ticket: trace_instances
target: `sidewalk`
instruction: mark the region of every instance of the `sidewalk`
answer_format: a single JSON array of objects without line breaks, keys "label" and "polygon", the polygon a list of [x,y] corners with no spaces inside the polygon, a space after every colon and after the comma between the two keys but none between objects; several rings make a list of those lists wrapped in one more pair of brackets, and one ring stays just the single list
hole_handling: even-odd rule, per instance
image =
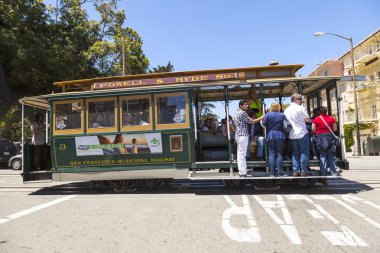
[{"label": "sidewalk", "polygon": [[349,156],[348,154],[347,158],[349,162],[349,166],[350,170],[353,169],[378,169],[380,172],[380,156]]}]

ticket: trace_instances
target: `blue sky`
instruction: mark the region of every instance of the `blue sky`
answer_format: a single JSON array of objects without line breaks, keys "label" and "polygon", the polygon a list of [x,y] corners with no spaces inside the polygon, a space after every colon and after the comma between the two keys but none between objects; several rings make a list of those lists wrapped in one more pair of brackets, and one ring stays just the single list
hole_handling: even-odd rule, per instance
[{"label": "blue sky", "polygon": [[[332,36],[313,37],[313,33],[318,31],[334,33],[347,37],[353,37],[354,46],[380,27],[380,0],[267,0],[263,1],[245,0],[136,0],[122,0],[119,4],[119,8],[124,9],[127,17],[125,26],[132,28],[140,34],[144,41],[143,49],[150,62],[150,66],[166,65],[170,60],[176,71],[245,67],[267,65],[271,60],[275,60],[282,64],[304,64],[305,66],[297,72],[297,75],[307,76],[321,63],[330,58],[338,58],[348,51],[350,46],[348,41]],[[98,18],[91,5],[87,4],[89,17],[93,19]],[[230,109],[232,114],[236,111],[236,104]],[[45,0],[46,3],[55,3],[55,0]]]},{"label": "blue sky", "polygon": [[[237,0],[232,1],[222,0],[122,0],[119,4],[119,8],[124,9],[127,17],[125,25],[134,29],[140,34],[144,42],[143,49],[150,62],[151,66],[164,65],[171,61],[176,71],[243,67],[267,65],[271,60],[276,60],[281,64],[302,64],[306,65],[297,73],[306,76],[316,68],[318,63],[327,59],[339,57],[349,50],[349,42],[333,36],[314,37],[313,33],[319,31],[335,33],[348,37],[352,36],[355,45],[380,27],[380,1],[374,0],[270,0],[261,1]],[[97,19],[96,14],[88,3],[88,13],[91,19]],[[55,3],[55,0],[45,0],[46,3]]]}]

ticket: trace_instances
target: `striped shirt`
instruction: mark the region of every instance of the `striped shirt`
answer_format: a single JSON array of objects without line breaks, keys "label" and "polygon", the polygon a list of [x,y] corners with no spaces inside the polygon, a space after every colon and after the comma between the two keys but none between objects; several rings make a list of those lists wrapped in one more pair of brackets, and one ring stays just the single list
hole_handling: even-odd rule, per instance
[{"label": "striped shirt", "polygon": [[236,135],[241,136],[249,136],[248,127],[248,125],[251,120],[251,119],[245,111],[239,108],[234,117],[234,121],[236,129]]}]

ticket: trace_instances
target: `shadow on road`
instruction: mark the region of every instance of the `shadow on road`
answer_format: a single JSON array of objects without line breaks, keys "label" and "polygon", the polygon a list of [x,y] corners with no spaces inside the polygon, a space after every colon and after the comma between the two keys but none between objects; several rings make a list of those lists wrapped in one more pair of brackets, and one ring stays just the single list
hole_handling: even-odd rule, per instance
[{"label": "shadow on road", "polygon": [[29,194],[31,195],[55,195],[86,194],[90,195],[105,194],[184,194],[207,195],[239,195],[252,194],[256,195],[275,194],[297,194],[320,195],[343,194],[354,194],[365,191],[370,191],[378,186],[380,189],[380,181],[374,180],[370,183],[372,186],[366,184],[341,178],[328,180],[328,185],[324,185],[317,183],[314,185],[308,185],[306,180],[299,180],[297,184],[290,180],[274,181],[274,184],[270,184],[268,180],[266,182],[260,181],[251,181],[247,180],[234,182],[227,185],[221,180],[204,180],[200,181],[182,180],[174,180],[168,185],[158,188],[154,188],[139,186],[129,189],[122,189],[114,187],[110,187],[100,190],[90,189],[90,182],[78,182],[58,185],[56,186],[45,187]]}]

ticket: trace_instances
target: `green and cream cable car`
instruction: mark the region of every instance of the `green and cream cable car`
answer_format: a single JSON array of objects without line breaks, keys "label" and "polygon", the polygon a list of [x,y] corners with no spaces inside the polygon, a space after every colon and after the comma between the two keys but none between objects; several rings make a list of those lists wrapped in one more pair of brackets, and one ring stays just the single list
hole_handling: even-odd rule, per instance
[{"label": "green and cream cable car", "polygon": [[[49,179],[56,181],[92,181],[96,183],[111,181],[115,184],[127,185],[134,180],[147,179],[158,180],[183,179],[202,180],[207,179],[228,180],[248,180],[238,176],[236,162],[233,158],[230,129],[225,137],[219,131],[213,134],[200,132],[202,104],[211,103],[220,107],[217,116],[222,119],[229,115],[233,115],[236,111],[230,111],[233,103],[248,98],[248,92],[253,88],[263,102],[273,98],[281,103],[295,92],[301,93],[306,99],[306,106],[309,112],[325,101],[330,113],[334,115],[339,123],[339,136],[343,133],[342,128],[343,124],[337,87],[340,77],[296,77],[294,73],[304,65],[276,65],[270,66],[160,73],[77,80],[53,83],[63,92],[20,99],[22,106],[31,106],[46,110],[49,128],[47,139],[49,143],[51,162],[51,171],[35,171],[33,164],[33,146],[25,145],[23,164],[24,181],[32,180]],[[290,176],[285,179],[269,178],[267,159],[258,161],[248,161],[247,165],[254,175],[250,180],[278,180],[285,182],[301,179]],[[319,160],[310,160],[311,170],[307,180],[322,178],[319,174]],[[348,169],[348,164],[343,147],[337,154],[337,165],[342,169]],[[284,161],[284,165],[291,176],[291,161]],[[265,114],[266,107],[265,102],[262,107]]]}]

